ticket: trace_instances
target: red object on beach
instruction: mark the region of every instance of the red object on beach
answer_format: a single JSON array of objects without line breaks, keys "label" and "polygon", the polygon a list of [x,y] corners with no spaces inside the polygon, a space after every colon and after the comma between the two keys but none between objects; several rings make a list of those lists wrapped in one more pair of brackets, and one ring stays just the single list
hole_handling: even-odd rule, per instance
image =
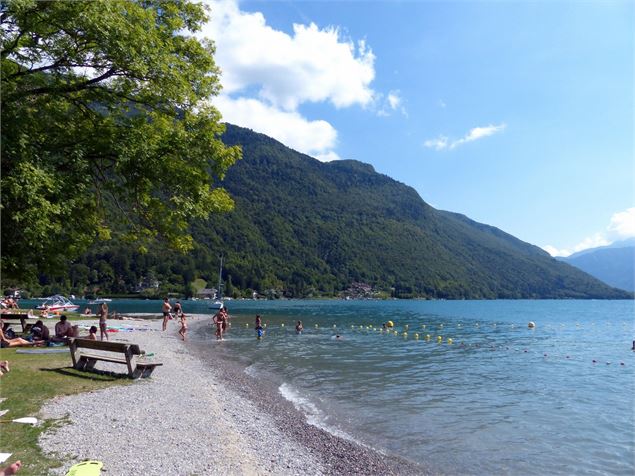
[{"label": "red object on beach", "polygon": [[116,333],[114,332],[119,332],[119,330],[117,329],[107,329],[107,332]]}]

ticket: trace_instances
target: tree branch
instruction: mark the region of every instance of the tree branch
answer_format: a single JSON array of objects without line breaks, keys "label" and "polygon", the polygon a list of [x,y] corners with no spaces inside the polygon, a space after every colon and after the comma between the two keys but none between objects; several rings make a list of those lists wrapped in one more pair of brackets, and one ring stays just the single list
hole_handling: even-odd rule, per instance
[{"label": "tree branch", "polygon": [[22,97],[34,95],[39,95],[52,93],[63,94],[80,91],[88,88],[92,85],[98,83],[115,75],[116,69],[113,67],[100,76],[97,77],[90,80],[72,85],[60,87],[44,87],[38,88],[22,93],[17,97]]}]

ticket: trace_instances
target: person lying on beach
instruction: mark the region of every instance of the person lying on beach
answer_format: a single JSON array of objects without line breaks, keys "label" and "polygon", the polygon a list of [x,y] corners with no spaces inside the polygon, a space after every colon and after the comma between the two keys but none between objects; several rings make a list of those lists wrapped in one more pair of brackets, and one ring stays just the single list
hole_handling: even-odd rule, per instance
[{"label": "person lying on beach", "polygon": [[2,330],[0,328],[0,346],[3,348],[7,347],[30,346],[42,345],[45,343],[42,341],[38,341],[30,342],[20,337],[11,338],[11,339],[7,338]]},{"label": "person lying on beach", "polygon": [[180,321],[181,327],[179,331],[179,335],[181,335],[183,341],[184,340],[185,340],[186,335],[188,327],[187,328],[187,324],[186,315],[185,314],[181,312],[180,315]]},{"label": "person lying on beach", "polygon": [[301,334],[303,330],[303,326],[302,321],[297,321],[295,328],[297,334]]},{"label": "person lying on beach", "polygon": [[16,462],[4,468],[0,468],[0,476],[8,476],[16,474],[20,469],[22,465],[20,461],[16,461]]},{"label": "person lying on beach", "polygon": [[87,338],[88,339],[93,340],[97,340],[97,327],[95,326],[91,326],[89,330],[89,334]]}]

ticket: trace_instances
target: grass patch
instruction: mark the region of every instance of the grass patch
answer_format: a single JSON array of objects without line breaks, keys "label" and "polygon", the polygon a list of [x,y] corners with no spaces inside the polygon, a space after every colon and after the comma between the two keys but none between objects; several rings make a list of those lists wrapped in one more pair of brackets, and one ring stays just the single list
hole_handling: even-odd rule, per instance
[{"label": "grass patch", "polygon": [[[92,391],[116,385],[128,384],[133,381],[123,377],[82,372],[73,369],[69,352],[56,354],[17,354],[15,349],[0,349],[0,360],[9,360],[11,371],[0,380],[0,397],[7,399],[0,403],[0,409],[6,409],[10,411],[0,418],[4,421],[29,416],[39,417],[39,412],[45,401],[57,396],[68,395]],[[41,433],[53,427],[67,423],[64,418],[60,420],[46,420],[37,426],[14,423],[1,423],[0,451],[14,453],[8,462],[22,460],[23,466],[19,474],[30,475],[40,475],[47,474],[49,469],[60,466],[61,462],[44,454],[38,445],[38,438]]]}]

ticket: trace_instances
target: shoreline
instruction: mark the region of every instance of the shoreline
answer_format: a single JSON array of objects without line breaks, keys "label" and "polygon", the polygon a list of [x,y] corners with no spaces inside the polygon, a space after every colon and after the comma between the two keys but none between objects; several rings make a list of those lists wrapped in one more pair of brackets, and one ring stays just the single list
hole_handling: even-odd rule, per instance
[{"label": "shoreline", "polygon": [[[244,371],[251,363],[227,359],[227,354],[222,354],[220,345],[208,346],[209,342],[197,340],[188,344],[202,361],[209,361],[210,357],[225,357],[221,368],[214,369],[216,376],[227,387],[265,410],[273,420],[281,432],[313,453],[318,455],[326,469],[325,474],[388,474],[411,475],[432,474],[430,470],[421,465],[397,456],[389,455],[382,451],[357,441],[336,435],[323,428],[308,423],[305,415],[295,407],[293,403],[279,393],[277,382],[273,383],[264,379],[260,380]],[[198,330],[202,323],[193,330]]]},{"label": "shoreline", "polygon": [[[41,435],[39,443],[46,453],[55,454],[66,463],[49,474],[64,474],[73,463],[90,459],[100,460],[110,475],[140,472],[147,475],[191,474],[429,474],[425,467],[401,458],[385,455],[373,449],[336,436],[306,422],[306,418],[272,386],[246,374],[245,365],[227,358],[217,346],[196,338],[196,332],[209,322],[209,315],[189,315],[189,341],[183,343],[178,336],[176,324],[171,320],[168,332],[161,332],[161,320],[126,320],[126,325],[134,327],[134,331],[111,333],[112,340],[134,342],[164,364],[155,371],[152,378],[135,381],[132,385],[118,386],[99,391],[54,399],[43,404],[41,415],[45,418],[66,418],[64,424]],[[123,366],[101,362],[97,366],[99,370],[121,372]]]}]

